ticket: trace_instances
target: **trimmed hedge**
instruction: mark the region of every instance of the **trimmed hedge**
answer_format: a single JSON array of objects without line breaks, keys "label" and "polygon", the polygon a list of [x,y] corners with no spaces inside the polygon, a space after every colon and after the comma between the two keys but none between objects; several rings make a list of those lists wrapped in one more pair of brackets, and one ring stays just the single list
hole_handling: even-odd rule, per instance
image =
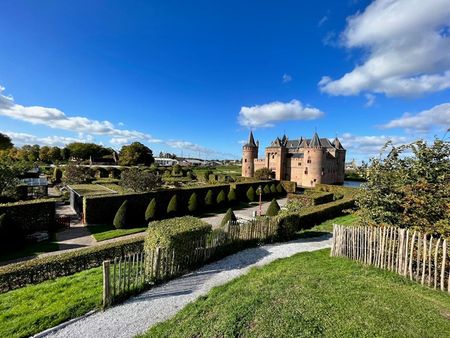
[{"label": "trimmed hedge", "polygon": [[288,196],[288,200],[290,199],[294,199],[298,200],[305,206],[311,206],[323,204],[331,202],[335,200],[334,195],[334,193],[330,192],[319,191],[311,190],[305,190],[305,194],[295,194],[289,193]]},{"label": "trimmed hedge", "polygon": [[138,237],[95,246],[88,248],[79,249],[63,253],[41,257],[19,263],[10,264],[0,268],[0,292],[4,292],[23,287],[29,284],[35,284],[54,279],[58,277],[67,276],[88,269],[101,266],[104,260],[114,259],[116,257],[122,257],[126,255],[141,252],[143,251],[144,236]]},{"label": "trimmed hedge", "polygon": [[16,202],[14,203],[0,204],[0,214],[6,214],[6,221],[10,226],[18,228],[25,234],[30,234],[37,231],[46,231],[55,229],[55,200],[51,199],[47,199],[45,200],[39,200]]},{"label": "trimmed hedge", "polygon": [[[186,189],[169,189],[143,193],[139,193],[93,196],[83,196],[83,211],[85,223],[92,225],[99,224],[112,224],[114,214],[110,210],[117,210],[124,200],[128,200],[128,216],[127,223],[131,225],[139,225],[146,224],[145,217],[145,211],[150,201],[154,198],[156,199],[156,215],[160,220],[168,216],[166,208],[173,195],[177,194],[178,204],[178,215],[186,215],[190,213],[188,206],[191,195],[195,192],[197,196],[198,206],[197,211],[201,210],[206,207],[205,199],[207,192],[211,189],[213,197],[218,195],[223,189],[225,196],[229,195],[231,189],[235,190],[231,195],[236,195],[236,201],[248,201],[246,193],[250,186],[256,189],[262,183],[267,183],[267,181],[263,182],[256,181],[240,183],[188,188]],[[263,197],[269,200],[273,197],[268,195]],[[279,181],[271,181],[276,185]],[[213,198],[213,208],[215,205],[215,199]],[[227,199],[233,203],[231,198]]]},{"label": "trimmed hedge", "polygon": [[279,213],[280,207],[276,199],[274,198],[271,202],[266,212],[266,216],[275,216]]},{"label": "trimmed hedge", "polygon": [[113,224],[116,229],[122,229],[126,227],[127,225],[126,219],[127,217],[127,208],[128,202],[126,199],[119,208],[116,213],[113,222]]},{"label": "trimmed hedge", "polygon": [[224,217],[221,222],[221,227],[223,227],[227,225],[229,221],[233,222],[236,222],[237,220],[237,219],[232,209],[230,208],[229,208],[224,216]]},{"label": "trimmed hedge", "polygon": [[145,214],[145,221],[148,222],[149,222],[155,219],[156,215],[156,200],[154,197],[149,203],[146,209]]}]

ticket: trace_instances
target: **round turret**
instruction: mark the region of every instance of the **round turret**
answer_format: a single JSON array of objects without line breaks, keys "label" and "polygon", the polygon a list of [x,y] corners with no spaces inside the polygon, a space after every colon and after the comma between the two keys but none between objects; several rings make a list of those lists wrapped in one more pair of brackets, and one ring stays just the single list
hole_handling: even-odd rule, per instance
[{"label": "round turret", "polygon": [[249,139],[247,143],[243,146],[242,171],[242,176],[245,177],[253,177],[254,175],[254,160],[258,158],[258,146],[256,142],[255,144],[254,138],[252,132],[250,132]]}]

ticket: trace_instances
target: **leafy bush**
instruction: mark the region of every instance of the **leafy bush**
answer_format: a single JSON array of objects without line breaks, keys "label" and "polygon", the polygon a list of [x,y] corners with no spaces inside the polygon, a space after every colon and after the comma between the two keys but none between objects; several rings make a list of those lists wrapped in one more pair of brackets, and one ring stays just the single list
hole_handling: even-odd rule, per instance
[{"label": "leafy bush", "polygon": [[174,194],[169,202],[168,206],[167,207],[167,214],[171,216],[177,213],[178,211],[178,203],[177,196],[178,195]]},{"label": "leafy bush", "polygon": [[302,194],[288,194],[288,198],[289,200],[293,200],[293,199],[297,200],[304,206],[309,206],[322,204],[331,202],[331,201],[335,200],[334,195],[333,193],[329,192],[320,191],[314,190],[307,190]]},{"label": "leafy bush", "polygon": [[247,191],[246,195],[248,200],[251,202],[253,202],[255,199],[255,191],[252,185]]},{"label": "leafy bush", "polygon": [[143,192],[150,191],[155,189],[161,185],[161,178],[153,173],[147,171],[143,171],[137,168],[132,168],[128,170],[123,172],[122,171],[120,185],[126,189],[129,189],[136,192]]},{"label": "leafy bush", "polygon": [[58,184],[61,183],[62,178],[63,174],[61,169],[59,167],[55,167],[54,170],[53,175],[53,179],[54,183]]},{"label": "leafy bush", "polygon": [[156,200],[154,197],[149,203],[145,212],[145,221],[148,222],[155,219],[156,217]]},{"label": "leafy bush", "polygon": [[273,171],[268,168],[263,168],[256,170],[254,174],[255,179],[260,180],[268,180],[271,178],[272,172]]},{"label": "leafy bush", "polygon": [[271,202],[266,212],[266,216],[276,216],[278,213],[280,209],[280,207],[276,199],[274,197]]},{"label": "leafy bush", "polygon": [[221,222],[221,227],[223,227],[229,223],[230,221],[232,222],[236,222],[237,220],[237,219],[232,209],[230,208],[229,208],[224,216],[224,217]]},{"label": "leafy bush", "polygon": [[205,205],[208,207],[212,207],[210,206],[214,205],[213,193],[212,190],[208,190],[208,191],[205,197]]},{"label": "leafy bush", "polygon": [[276,194],[277,192],[277,190],[275,184],[271,184],[270,188],[270,192],[273,194]]},{"label": "leafy bush", "polygon": [[266,195],[270,195],[271,192],[270,189],[269,185],[265,185],[263,191],[264,194]]},{"label": "leafy bush", "polygon": [[90,174],[89,169],[72,163],[69,163],[65,168],[63,176],[64,178],[65,183],[70,184],[82,184],[92,182],[93,178]]},{"label": "leafy bush", "polygon": [[152,150],[139,142],[134,142],[129,145],[125,145],[121,148],[119,158],[119,164],[125,166],[145,165],[147,166],[151,165],[154,161]]},{"label": "leafy bush", "polygon": [[188,208],[189,212],[193,213],[197,211],[198,205],[198,201],[197,194],[194,192],[193,192],[189,199],[188,206]]},{"label": "leafy bush", "polygon": [[135,238],[119,240],[111,243],[97,245],[92,247],[80,249],[53,255],[35,258],[24,262],[11,264],[0,267],[0,292],[4,292],[23,287],[29,284],[36,284],[48,280],[52,280],[58,277],[66,276],[102,265],[103,261],[121,257],[134,253],[142,252],[144,239],[143,237],[133,237]]},{"label": "leafy bush", "polygon": [[282,193],[284,191],[281,183],[278,183],[277,187],[276,188],[277,193]]},{"label": "leafy bush", "polygon": [[229,191],[227,198],[228,196],[228,202],[229,200],[230,204],[235,204],[237,201],[236,190],[233,188],[232,187]]},{"label": "leafy bush", "polygon": [[222,189],[217,196],[216,200],[218,205],[221,205],[225,203],[226,201],[226,196],[224,191]]},{"label": "leafy bush", "polygon": [[117,211],[113,221],[113,224],[116,229],[120,229],[125,228],[127,224],[126,225],[127,208],[128,202],[126,199],[122,204]]}]

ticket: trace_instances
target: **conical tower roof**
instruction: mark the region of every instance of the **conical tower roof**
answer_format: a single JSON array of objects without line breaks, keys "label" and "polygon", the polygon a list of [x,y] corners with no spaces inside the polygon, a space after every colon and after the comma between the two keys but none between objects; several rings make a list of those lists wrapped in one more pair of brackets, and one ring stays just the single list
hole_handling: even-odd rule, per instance
[{"label": "conical tower roof", "polygon": [[311,140],[309,146],[313,148],[318,148],[322,147],[322,145],[319,137],[317,133],[318,132],[315,132],[312,139]]},{"label": "conical tower roof", "polygon": [[332,145],[337,149],[344,150],[344,149],[341,143],[337,137],[333,140]]},{"label": "conical tower roof", "polygon": [[257,145],[256,145],[252,131],[250,131],[248,142],[243,146],[246,147],[257,147]]}]

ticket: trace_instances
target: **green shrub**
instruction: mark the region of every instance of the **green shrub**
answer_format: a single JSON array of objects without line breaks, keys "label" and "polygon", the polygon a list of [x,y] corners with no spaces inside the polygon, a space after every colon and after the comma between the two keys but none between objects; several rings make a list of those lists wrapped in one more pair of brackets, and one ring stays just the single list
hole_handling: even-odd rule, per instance
[{"label": "green shrub", "polygon": [[212,190],[208,190],[208,191],[205,197],[205,205],[209,207],[213,205],[214,203],[213,194]]},{"label": "green shrub", "polygon": [[229,200],[230,204],[235,204],[237,201],[236,190],[233,188],[232,187],[229,191],[227,198],[228,196],[228,202]]},{"label": "green shrub", "polygon": [[197,211],[198,205],[198,200],[197,195],[194,191],[190,196],[188,204],[188,208],[189,212],[193,213]]},{"label": "green shrub", "polygon": [[247,191],[246,195],[248,200],[251,202],[253,202],[255,199],[255,191],[252,185]]},{"label": "green shrub", "polygon": [[229,208],[224,216],[224,217],[221,222],[221,227],[223,227],[229,223],[230,221],[232,222],[236,222],[237,220],[237,219],[232,209],[230,208]]},{"label": "green shrub", "polygon": [[217,196],[216,201],[218,205],[221,205],[225,203],[226,201],[226,196],[224,191],[222,189]]},{"label": "green shrub", "polygon": [[61,169],[59,167],[55,167],[54,170],[53,174],[53,178],[54,182],[58,184],[59,183],[61,183],[62,177],[63,174]]},{"label": "green shrub", "polygon": [[278,213],[280,209],[280,207],[276,199],[274,197],[271,202],[266,212],[266,216],[276,216]]},{"label": "green shrub", "polygon": [[283,193],[284,190],[282,184],[280,183],[279,182],[276,188],[277,193],[281,193],[279,194]]},{"label": "green shrub", "polygon": [[145,218],[146,222],[148,222],[155,219],[156,217],[156,200],[154,197],[149,203],[146,209],[145,214]]},{"label": "green shrub", "polygon": [[52,280],[58,277],[66,276],[102,265],[103,261],[121,257],[135,253],[142,252],[144,239],[143,236],[129,239],[124,239],[105,244],[100,244],[92,247],[80,249],[53,255],[35,258],[27,261],[6,265],[0,267],[0,292],[4,292],[23,287],[30,284],[37,284],[47,280]]},{"label": "green shrub", "polygon": [[[159,247],[174,252],[173,264],[184,269],[188,269],[190,264],[196,263],[189,259],[192,255],[196,247],[202,246],[201,241],[206,241],[206,237],[211,231],[211,225],[197,218],[190,216],[184,216],[158,221],[150,222],[145,241],[144,249],[148,257],[151,257],[151,252]],[[152,264],[146,264],[146,269],[149,269]]]},{"label": "green shrub", "polygon": [[263,191],[264,195],[270,195],[271,192],[270,189],[269,185],[265,185]]},{"label": "green shrub", "polygon": [[169,202],[168,206],[167,207],[167,214],[170,215],[175,215],[178,211],[178,201],[177,196],[178,195],[174,194]]},{"label": "green shrub", "polygon": [[275,184],[271,184],[270,189],[270,190],[272,194],[276,194],[277,192],[277,190]]},{"label": "green shrub", "polygon": [[113,221],[113,224],[116,229],[121,229],[126,227],[126,223],[127,209],[128,202],[126,199],[122,204],[117,211]]}]

